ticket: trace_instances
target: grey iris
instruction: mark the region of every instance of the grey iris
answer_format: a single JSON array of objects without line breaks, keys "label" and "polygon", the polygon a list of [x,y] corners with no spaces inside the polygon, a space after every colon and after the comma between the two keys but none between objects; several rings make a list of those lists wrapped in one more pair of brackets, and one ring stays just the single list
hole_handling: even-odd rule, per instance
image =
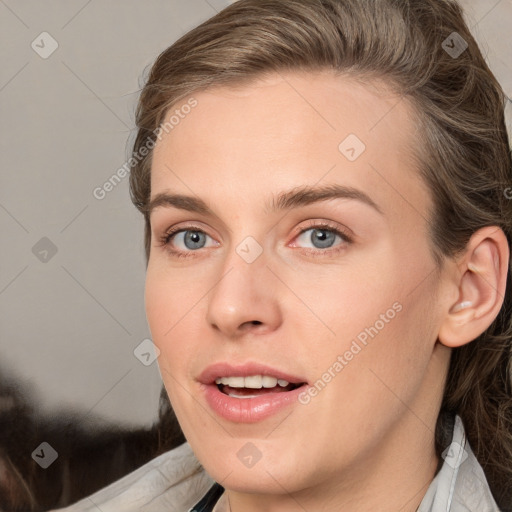
[{"label": "grey iris", "polygon": [[[314,229],[311,236],[311,240],[314,245],[315,240],[321,244],[317,247],[322,248],[330,247],[332,244],[336,235],[333,232],[326,229]],[[322,235],[319,236],[315,236],[319,233]]]},{"label": "grey iris", "polygon": [[190,247],[187,242],[191,242],[193,244],[199,243],[201,239],[202,236],[204,240],[205,234],[197,231],[187,231],[184,236],[184,242],[187,248],[190,249],[198,249],[202,247]]}]

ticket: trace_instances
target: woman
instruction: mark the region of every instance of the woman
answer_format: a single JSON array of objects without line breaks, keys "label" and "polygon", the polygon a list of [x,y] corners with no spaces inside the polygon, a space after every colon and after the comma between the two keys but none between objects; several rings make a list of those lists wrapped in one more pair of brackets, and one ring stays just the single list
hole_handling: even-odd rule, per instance
[{"label": "woman", "polygon": [[165,387],[187,442],[78,505],[76,509],[232,511],[481,511],[512,510],[512,412],[511,367],[512,311],[510,248],[512,237],[512,162],[504,120],[505,95],[485,62],[454,0],[240,0],[182,37],[158,57],[140,97],[130,185],[133,202],[145,217],[146,311]]}]

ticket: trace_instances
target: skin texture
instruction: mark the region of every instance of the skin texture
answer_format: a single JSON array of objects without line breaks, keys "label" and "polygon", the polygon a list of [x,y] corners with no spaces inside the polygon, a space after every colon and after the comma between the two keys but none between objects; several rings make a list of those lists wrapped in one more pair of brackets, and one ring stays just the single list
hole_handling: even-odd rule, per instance
[{"label": "skin texture", "polygon": [[[463,287],[470,255],[436,269],[427,232],[432,201],[410,158],[417,130],[411,105],[377,81],[362,82],[325,72],[272,74],[251,84],[233,88],[220,87],[193,95],[198,105],[156,144],[152,163],[151,196],[168,191],[202,198],[216,214],[208,216],[171,207],[158,207],[151,213],[152,241],[145,289],[146,313],[153,340],[161,352],[158,361],[161,375],[184,434],[207,472],[227,489],[231,511],[415,511],[435,474],[438,462],[434,448],[434,432],[451,350],[437,340],[441,331],[453,347],[469,341],[481,332],[500,308],[500,298],[489,293],[474,274]],[[215,414],[205,401],[197,377],[209,364],[226,361],[236,364],[259,362],[316,383],[364,329],[374,325],[397,302],[402,308],[306,405],[295,403],[263,421],[246,424],[231,423]],[[264,208],[271,196],[295,187],[333,184],[360,189],[374,201],[382,213],[356,199],[333,199],[274,213]],[[486,276],[499,292],[504,284],[503,277],[492,278],[493,270],[506,268],[504,240],[495,228],[493,243],[485,234],[473,243],[480,248],[478,261],[489,270]],[[311,221],[340,225],[352,238],[351,243],[336,235],[331,247],[323,248],[312,236]],[[207,235],[200,250],[186,247],[182,231],[165,248],[160,240],[172,226],[202,231]],[[355,134],[367,147],[355,161],[349,161],[337,147],[350,134]],[[253,263],[247,263],[235,250],[248,235],[258,242],[263,252]],[[490,304],[477,326],[473,308],[452,314],[451,309],[469,291],[473,303]],[[246,467],[236,453],[250,441],[262,455],[253,467]],[[465,322],[471,324],[462,338],[453,333]],[[180,259],[168,252],[171,248],[191,256]],[[496,254],[503,256],[497,266],[492,262]]]}]

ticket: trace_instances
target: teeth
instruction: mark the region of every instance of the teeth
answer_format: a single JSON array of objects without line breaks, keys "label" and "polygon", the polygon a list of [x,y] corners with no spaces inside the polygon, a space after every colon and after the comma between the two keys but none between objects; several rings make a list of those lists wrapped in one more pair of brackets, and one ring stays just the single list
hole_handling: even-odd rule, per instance
[{"label": "teeth", "polygon": [[282,387],[289,385],[289,382],[283,379],[277,379],[276,377],[257,375],[242,377],[222,377],[215,380],[216,384],[221,384],[236,388],[250,388],[255,389],[268,388],[272,388],[278,385]]},{"label": "teeth", "polygon": [[249,376],[244,379],[246,388],[258,389],[262,388],[263,385],[262,380],[264,378],[260,375],[257,375],[253,376]]},{"label": "teeth", "polygon": [[262,381],[262,386],[265,388],[272,388],[276,386],[278,379],[274,377],[268,376],[263,376]]},{"label": "teeth", "polygon": [[244,387],[244,377],[223,377],[219,380],[221,380],[220,384],[228,385],[232,387],[236,387],[240,388]]}]

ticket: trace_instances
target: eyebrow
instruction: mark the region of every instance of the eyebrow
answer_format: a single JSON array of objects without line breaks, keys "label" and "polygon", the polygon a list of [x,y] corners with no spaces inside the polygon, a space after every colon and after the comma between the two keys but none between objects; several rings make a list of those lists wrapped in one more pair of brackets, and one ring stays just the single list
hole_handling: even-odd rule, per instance
[{"label": "eyebrow", "polygon": [[[276,196],[272,196],[270,201],[265,206],[265,213],[271,213],[293,209],[319,202],[335,199],[351,199],[359,201],[371,207],[383,215],[381,208],[365,193],[358,189],[337,184],[314,187],[308,186],[297,187],[287,191],[281,192]],[[172,207],[213,217],[218,217],[209,206],[200,198],[186,195],[163,192],[158,194],[151,200],[147,206],[146,211],[149,216],[156,208],[163,207]]]}]

